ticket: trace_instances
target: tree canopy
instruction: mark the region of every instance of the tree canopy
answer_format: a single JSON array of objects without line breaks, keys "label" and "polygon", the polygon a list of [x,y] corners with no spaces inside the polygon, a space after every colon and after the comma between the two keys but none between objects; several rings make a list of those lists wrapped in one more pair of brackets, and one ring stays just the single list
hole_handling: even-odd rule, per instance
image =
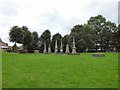
[{"label": "tree canopy", "polygon": [[57,33],[52,36],[52,40],[51,44],[52,52],[54,52],[55,44],[56,39],[57,40],[58,50],[60,50],[61,41],[62,37],[62,35],[58,33]]},{"label": "tree canopy", "polygon": [[70,52],[72,49],[73,36],[75,39],[75,45],[78,53],[79,52],[84,52],[89,51],[94,52],[99,50],[100,51],[119,51],[120,45],[120,25],[116,26],[116,24],[110,21],[107,21],[106,18],[101,15],[96,15],[98,16],[90,17],[90,19],[86,22],[88,23],[81,25],[83,24],[74,25],[72,29],[71,27],[71,31],[70,34],[67,34],[62,37],[63,36],[59,33],[57,33],[52,36],[50,30],[46,30],[39,36],[39,35],[36,31],[32,32],[29,30],[27,26],[23,26],[21,27],[17,26],[13,26],[10,30],[9,35],[11,43],[12,42],[23,44],[24,49],[30,50],[34,50],[38,49],[42,52],[43,52],[44,44],[45,42],[48,50],[48,46],[50,45],[51,47],[51,51],[54,52],[55,44],[56,39],[57,40],[58,48],[59,51],[61,43],[62,40],[63,46],[63,50],[65,53],[66,44],[68,44],[70,48]]},{"label": "tree canopy", "polygon": [[48,29],[44,31],[41,35],[39,39],[40,39],[40,50],[43,51],[44,47],[44,43],[46,43],[47,51],[48,49],[48,47],[51,42],[51,33]]},{"label": "tree canopy", "polygon": [[9,38],[11,39],[8,39],[12,42],[18,43],[22,44],[23,42],[23,32],[21,28],[17,26],[13,26],[10,30],[9,34]]}]

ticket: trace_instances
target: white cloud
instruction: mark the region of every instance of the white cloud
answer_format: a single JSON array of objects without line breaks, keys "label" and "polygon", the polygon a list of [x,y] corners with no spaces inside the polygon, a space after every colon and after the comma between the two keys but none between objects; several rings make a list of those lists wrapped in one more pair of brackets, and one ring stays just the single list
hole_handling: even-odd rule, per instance
[{"label": "white cloud", "polygon": [[[8,35],[10,29],[13,25],[17,25],[21,26],[26,25],[32,31],[36,31],[40,34],[39,35],[46,29],[48,29],[51,31],[52,35],[59,32],[60,33],[63,35],[64,35],[70,32],[70,30],[74,25],[78,24],[82,24],[86,23],[88,19],[92,16],[95,16],[99,14],[104,15],[107,20],[111,20],[113,22],[117,23],[118,14],[117,5],[118,0],[88,0],[90,1],[86,0],[0,0],[0,36],[4,42],[9,42]],[[10,43],[9,43],[10,45],[12,44]]]}]

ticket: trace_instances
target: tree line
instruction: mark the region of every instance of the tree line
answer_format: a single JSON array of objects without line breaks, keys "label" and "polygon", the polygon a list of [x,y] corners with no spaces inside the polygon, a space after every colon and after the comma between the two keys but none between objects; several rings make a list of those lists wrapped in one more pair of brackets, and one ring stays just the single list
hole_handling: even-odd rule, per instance
[{"label": "tree line", "polygon": [[116,24],[110,21],[107,21],[102,15],[99,15],[92,17],[88,20],[86,24],[82,25],[75,25],[71,30],[70,34],[65,35],[62,37],[63,36],[59,33],[57,33],[52,36],[51,37],[51,33],[48,29],[43,32],[40,37],[36,31],[32,32],[31,33],[27,26],[21,26],[23,27],[15,26],[11,27],[9,34],[9,37],[11,42],[15,42],[15,46],[17,42],[23,45],[23,49],[26,50],[30,51],[31,50],[38,50],[41,52],[43,52],[44,47],[44,43],[46,43],[47,51],[50,44],[51,48],[51,51],[54,52],[55,42],[57,40],[59,50],[60,50],[61,40],[63,44],[63,50],[65,53],[66,44],[69,44],[70,50],[71,52],[72,48],[72,43],[73,37],[75,38],[76,46],[77,53],[78,52],[87,52],[85,51],[93,52],[100,51],[104,52],[109,51],[120,51],[120,25],[117,26]]}]

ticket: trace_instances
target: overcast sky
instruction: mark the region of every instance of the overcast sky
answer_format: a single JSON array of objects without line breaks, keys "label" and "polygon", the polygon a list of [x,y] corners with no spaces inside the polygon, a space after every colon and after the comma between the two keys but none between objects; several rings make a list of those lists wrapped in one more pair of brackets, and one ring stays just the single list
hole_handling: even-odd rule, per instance
[{"label": "overcast sky", "polygon": [[13,44],[9,42],[9,34],[8,36],[9,31],[12,26],[17,25],[21,27],[23,25],[28,27],[30,31],[37,31],[39,35],[40,36],[43,31],[47,29],[48,29],[51,31],[52,35],[59,32],[63,36],[70,33],[70,29],[73,28],[74,25],[78,24],[82,24],[87,23],[87,19],[88,21],[91,16],[96,16],[99,14],[103,15],[106,19],[111,21],[117,24],[118,22],[118,1],[120,0],[0,0],[0,37],[2,40],[3,41],[9,43],[9,45],[13,45]]}]

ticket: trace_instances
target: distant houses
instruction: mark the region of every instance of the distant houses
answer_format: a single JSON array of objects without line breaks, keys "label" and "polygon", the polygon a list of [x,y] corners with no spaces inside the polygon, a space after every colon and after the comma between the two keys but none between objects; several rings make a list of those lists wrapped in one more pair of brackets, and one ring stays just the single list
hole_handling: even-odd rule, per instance
[{"label": "distant houses", "polygon": [[0,49],[5,50],[9,49],[10,47],[9,48],[8,43],[3,42],[0,37]]}]

